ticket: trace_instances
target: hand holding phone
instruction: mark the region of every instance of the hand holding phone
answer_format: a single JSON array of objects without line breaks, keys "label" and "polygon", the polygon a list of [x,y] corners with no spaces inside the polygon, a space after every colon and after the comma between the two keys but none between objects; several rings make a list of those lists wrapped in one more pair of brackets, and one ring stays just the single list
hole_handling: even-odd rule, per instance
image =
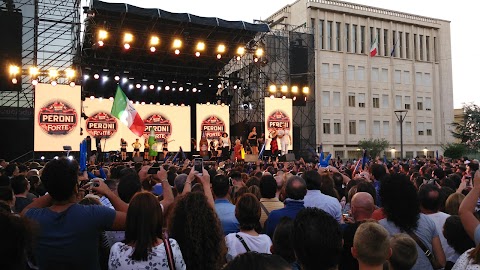
[{"label": "hand holding phone", "polygon": [[197,175],[202,176],[203,174],[203,159],[201,158],[195,158],[194,161],[194,171],[198,172]]}]

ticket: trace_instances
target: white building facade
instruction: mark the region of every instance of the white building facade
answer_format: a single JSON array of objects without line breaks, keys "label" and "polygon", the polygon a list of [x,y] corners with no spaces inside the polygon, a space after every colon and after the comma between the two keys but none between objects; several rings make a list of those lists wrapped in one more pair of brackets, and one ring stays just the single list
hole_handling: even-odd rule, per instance
[{"label": "white building facade", "polygon": [[[272,28],[282,28],[284,24],[293,25],[305,24],[313,30],[315,42],[315,70],[316,132],[317,144],[323,144],[324,150],[342,158],[350,158],[359,156],[358,142],[363,139],[374,138],[384,138],[390,142],[390,148],[385,151],[387,156],[400,156],[400,124],[395,115],[394,110],[408,110],[403,126],[404,158],[411,158],[425,155],[434,157],[437,150],[442,154],[441,144],[453,141],[450,131],[453,120],[453,97],[450,22],[448,21],[333,0],[298,0],[269,17],[267,21],[272,23]],[[369,57],[370,47],[378,39],[378,54],[374,57]]]}]

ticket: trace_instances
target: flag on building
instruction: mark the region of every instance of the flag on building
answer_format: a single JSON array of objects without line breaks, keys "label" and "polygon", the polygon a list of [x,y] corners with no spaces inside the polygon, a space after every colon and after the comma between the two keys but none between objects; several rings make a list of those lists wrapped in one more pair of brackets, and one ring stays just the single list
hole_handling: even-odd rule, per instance
[{"label": "flag on building", "polygon": [[378,36],[376,36],[374,41],[370,49],[370,57],[373,57],[377,55],[378,53]]},{"label": "flag on building", "polygon": [[394,41],[393,46],[393,47],[390,54],[391,57],[395,56],[395,53],[398,41],[399,41],[399,38],[398,38]]},{"label": "flag on building", "polygon": [[116,92],[111,112],[112,115],[120,120],[124,124],[129,127],[130,130],[139,137],[143,136],[145,125],[139,114],[137,112],[120,87],[118,85]]}]

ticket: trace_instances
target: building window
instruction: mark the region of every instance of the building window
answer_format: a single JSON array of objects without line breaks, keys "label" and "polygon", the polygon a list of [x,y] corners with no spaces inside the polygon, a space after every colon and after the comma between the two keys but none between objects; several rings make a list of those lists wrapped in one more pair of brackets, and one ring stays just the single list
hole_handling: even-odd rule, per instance
[{"label": "building window", "polygon": [[371,78],[371,79],[373,82],[377,82],[379,79],[379,68],[372,67]]},{"label": "building window", "polygon": [[324,49],[324,20],[319,20],[319,41],[320,49]]},{"label": "building window", "polygon": [[399,32],[398,42],[398,46],[400,57],[400,58],[404,58],[403,49],[403,32]]},{"label": "building window", "polygon": [[350,24],[346,23],[345,24],[345,42],[346,52],[350,52],[350,42],[349,38],[350,34]]},{"label": "building window", "polygon": [[423,98],[421,97],[417,97],[417,110],[423,110]]},{"label": "building window", "polygon": [[405,96],[405,100],[404,98],[405,104],[404,103],[405,110],[410,110],[411,108],[411,101],[410,96]]},{"label": "building window", "polygon": [[373,94],[372,105],[373,103],[373,108],[379,108],[380,106],[380,102],[379,95],[377,94]]},{"label": "building window", "polygon": [[361,44],[360,50],[362,54],[365,53],[365,26],[361,26],[360,29],[360,46]]},{"label": "building window", "polygon": [[370,43],[372,46],[374,39],[375,41],[375,38],[374,27],[370,27]]},{"label": "building window", "polygon": [[352,28],[352,50],[354,53],[358,53],[357,50],[357,25],[353,25]]},{"label": "building window", "polygon": [[352,65],[348,65],[347,72],[347,80],[351,81],[355,80],[355,66]]},{"label": "building window", "polygon": [[366,120],[359,120],[358,134],[361,135],[365,135],[366,133]]},{"label": "building window", "polygon": [[382,94],[382,108],[389,108],[389,95],[385,94]]},{"label": "building window", "polygon": [[431,86],[432,81],[431,80],[431,74],[429,73],[424,73],[424,78],[423,76],[424,81],[424,85],[427,86]]},{"label": "building window", "polygon": [[324,119],[323,122],[323,133],[326,134],[331,134],[330,125],[330,120],[326,119]]},{"label": "building window", "polygon": [[425,110],[430,111],[431,111],[432,105],[432,99],[430,97],[426,97],[425,100]]},{"label": "building window", "polygon": [[350,120],[349,123],[349,134],[356,134],[356,121],[354,120]]},{"label": "building window", "polygon": [[421,86],[422,84],[422,73],[420,72],[416,72],[415,77],[416,82],[415,82],[417,86]]},{"label": "building window", "polygon": [[322,105],[325,107],[329,107],[330,105],[330,92],[328,91],[323,91],[322,98]]},{"label": "building window", "polygon": [[334,121],[334,134],[341,134],[341,124],[340,120],[336,119]]},{"label": "building window", "polygon": [[383,136],[389,136],[390,130],[389,125],[389,121],[383,121]]},{"label": "building window", "polygon": [[363,66],[358,66],[356,72],[356,79],[359,81],[363,81],[364,79],[364,73],[365,67]]},{"label": "building window", "polygon": [[419,60],[417,58],[417,42],[418,42],[417,38],[417,34],[414,34],[413,42],[414,46],[414,55],[413,59],[415,60]]},{"label": "building window", "polygon": [[417,128],[418,130],[418,135],[419,135],[423,136],[424,134],[424,123],[422,122],[418,122]]},{"label": "building window", "polygon": [[329,77],[329,64],[327,63],[322,63],[321,70],[321,75],[323,79],[328,79]]},{"label": "building window", "polygon": [[402,96],[398,95],[396,95],[395,98],[395,109],[402,109]]},{"label": "building window", "polygon": [[340,107],[340,92],[333,92],[333,106],[336,107]]},{"label": "building window", "polygon": [[397,84],[401,84],[401,70],[395,70],[394,73],[395,79],[395,83]]},{"label": "building window", "polygon": [[384,56],[388,56],[388,30],[386,29],[384,29],[384,38],[383,42],[384,48]]},{"label": "building window", "polygon": [[423,39],[423,35],[419,35],[419,41],[420,57],[420,61],[424,61],[424,49],[423,47],[424,43]]},{"label": "building window", "polygon": [[359,104],[358,104],[360,108],[365,108],[365,93],[359,93],[358,96],[358,100]]},{"label": "building window", "polygon": [[335,79],[340,79],[340,73],[341,75],[340,69],[340,65],[338,64],[333,64],[332,67],[332,78]]},{"label": "building window", "polygon": [[410,136],[412,135],[412,122],[408,121],[406,121],[405,126],[405,135]]},{"label": "building window", "polygon": [[380,135],[380,121],[373,121],[373,135]]},{"label": "building window", "polygon": [[382,68],[381,71],[382,71],[381,74],[381,82],[388,82],[388,69]]},{"label": "building window", "polygon": [[331,21],[327,21],[327,50],[332,50],[332,41],[333,43],[332,36],[332,30],[333,22]]},{"label": "building window", "polygon": [[405,57],[408,59],[410,59],[410,42],[409,44],[410,38],[409,33],[405,33],[405,48],[406,53]]},{"label": "building window", "polygon": [[432,136],[432,123],[430,122],[426,122],[426,135],[428,136]]},{"label": "building window", "polygon": [[348,101],[349,107],[355,107],[355,93],[349,93],[348,97]]},{"label": "building window", "polygon": [[428,36],[426,36],[426,42],[425,40],[426,46],[426,53],[427,61],[431,61],[430,56],[430,37]]},{"label": "building window", "polygon": [[411,80],[410,73],[409,71],[404,71],[403,74],[403,83],[407,85],[411,84]]},{"label": "building window", "polygon": [[434,57],[434,61],[437,61],[438,60],[437,47],[437,40],[435,36],[434,38],[433,45]]},{"label": "building window", "polygon": [[340,22],[336,22],[336,49],[337,51],[341,51],[341,43],[340,39],[341,35],[341,24]]}]

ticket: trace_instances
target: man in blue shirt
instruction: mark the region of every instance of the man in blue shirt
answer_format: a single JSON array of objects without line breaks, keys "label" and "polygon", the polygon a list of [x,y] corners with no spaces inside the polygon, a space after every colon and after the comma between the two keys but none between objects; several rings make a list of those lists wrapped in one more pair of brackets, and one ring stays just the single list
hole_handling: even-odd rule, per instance
[{"label": "man in blue shirt", "polygon": [[[317,171],[308,171],[301,175],[305,181],[308,190],[304,200],[305,207],[314,207],[322,210],[326,212],[336,219],[340,224],[342,217],[341,206],[337,198],[332,197],[324,194],[320,191],[321,181],[321,176]],[[331,177],[326,175],[322,177]]]},{"label": "man in blue shirt", "polygon": [[239,223],[235,216],[235,206],[228,200],[231,187],[228,176],[222,175],[216,175],[213,179],[212,184],[212,188],[213,194],[215,198],[215,210],[221,222],[222,227],[224,232],[224,235],[228,235],[230,233],[234,233],[239,232]]},{"label": "man in blue shirt", "polygon": [[266,234],[272,238],[274,232],[277,225],[280,221],[282,217],[288,217],[294,220],[298,212],[304,208],[304,202],[303,200],[307,192],[307,188],[304,179],[298,176],[292,176],[287,180],[286,187],[286,194],[285,207],[277,210],[273,210],[269,215],[265,223]]}]

